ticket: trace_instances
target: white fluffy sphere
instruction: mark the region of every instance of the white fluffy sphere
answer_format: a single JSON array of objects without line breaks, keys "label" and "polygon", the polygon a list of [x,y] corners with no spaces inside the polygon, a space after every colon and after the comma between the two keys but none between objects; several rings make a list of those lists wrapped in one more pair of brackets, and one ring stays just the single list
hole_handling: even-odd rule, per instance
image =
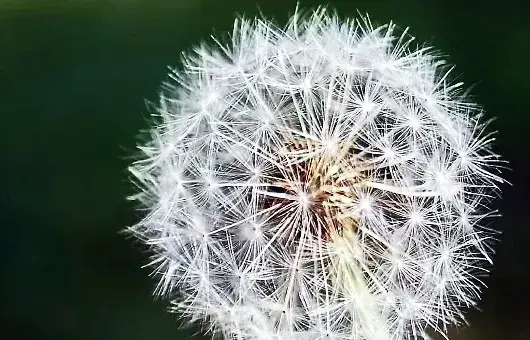
[{"label": "white fluffy sphere", "polygon": [[486,271],[493,233],[483,221],[493,213],[486,205],[498,192],[500,160],[489,148],[493,138],[485,130],[481,108],[465,99],[460,83],[450,82],[444,61],[427,47],[417,48],[406,31],[396,36],[393,23],[375,28],[367,19],[344,21],[320,8],[307,17],[296,13],[284,29],[264,20],[236,20],[230,43],[205,45],[185,57],[182,70],[171,73],[172,80],[161,94],[150,142],[140,147],[143,155],[130,168],[140,192],[131,198],[139,200],[147,211],[145,218],[128,230],[150,246],[159,282],[156,293],[171,296],[175,310],[194,321],[200,321],[206,330],[229,339],[269,339],[386,340],[425,339],[428,329],[445,334],[448,326],[463,321],[462,309],[477,303],[481,287],[480,274]]}]

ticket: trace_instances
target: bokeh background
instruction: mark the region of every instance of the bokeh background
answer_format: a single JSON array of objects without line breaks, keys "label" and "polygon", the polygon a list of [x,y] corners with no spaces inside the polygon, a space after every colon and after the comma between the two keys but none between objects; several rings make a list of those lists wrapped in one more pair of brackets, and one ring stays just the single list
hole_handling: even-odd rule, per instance
[{"label": "bokeh background", "polygon": [[[145,128],[148,114],[143,99],[155,100],[161,80],[166,79],[167,65],[178,65],[180,52],[211,35],[230,31],[236,13],[253,16],[261,12],[283,24],[297,3],[292,0],[110,0],[56,1],[0,0],[0,176],[0,233],[2,326],[0,332],[3,339],[122,339],[127,340],[176,339],[203,339],[193,328],[179,330],[177,316],[166,313],[166,301],[156,301],[150,296],[154,281],[148,277],[149,270],[140,268],[147,260],[135,245],[118,232],[140,218],[124,197],[131,192],[125,169],[135,145],[138,130]],[[373,21],[381,23],[393,20],[403,27],[410,26],[412,34],[447,53],[465,82],[474,86],[473,93],[495,120],[492,126],[499,131],[496,150],[509,160],[511,169],[505,175],[513,185],[505,185],[503,199],[496,203],[503,216],[492,224],[503,232],[492,274],[479,311],[468,313],[471,325],[451,334],[450,340],[530,339],[530,236],[528,218],[530,211],[529,159],[530,137],[530,21],[523,1],[431,1],[412,0],[390,1],[352,1],[328,1],[343,16],[355,16],[357,10],[370,13]],[[302,0],[300,6],[317,6],[322,2]]]}]

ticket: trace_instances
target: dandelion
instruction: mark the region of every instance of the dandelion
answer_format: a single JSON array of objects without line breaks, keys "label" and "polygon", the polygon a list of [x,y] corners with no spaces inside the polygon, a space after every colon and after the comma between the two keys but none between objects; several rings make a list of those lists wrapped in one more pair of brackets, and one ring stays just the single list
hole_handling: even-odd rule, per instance
[{"label": "dandelion", "polygon": [[306,16],[297,11],[284,28],[263,19],[236,19],[230,41],[200,46],[184,57],[182,70],[174,70],[161,94],[149,143],[139,147],[143,155],[129,168],[139,192],[130,198],[140,201],[146,212],[144,219],[127,230],[149,246],[158,283],[155,294],[171,298],[174,311],[203,326],[205,331],[226,339],[279,340],[303,339],[350,340],[384,340],[427,339],[431,331],[445,335],[449,326],[465,322],[463,311],[477,304],[483,284],[479,279],[487,273],[495,232],[487,227],[486,219],[496,214],[486,206],[499,192],[501,161],[491,149],[493,139],[480,107],[467,100],[461,83],[451,82],[450,69],[430,47],[417,46],[406,30],[398,34],[395,24],[374,27],[367,17],[345,21],[321,8]]}]

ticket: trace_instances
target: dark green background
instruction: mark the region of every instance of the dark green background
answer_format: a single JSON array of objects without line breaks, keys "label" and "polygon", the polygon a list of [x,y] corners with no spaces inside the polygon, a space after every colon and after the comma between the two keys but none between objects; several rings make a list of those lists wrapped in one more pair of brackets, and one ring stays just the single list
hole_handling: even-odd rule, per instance
[{"label": "dark green background", "polygon": [[[147,259],[118,231],[140,218],[124,198],[131,191],[125,170],[139,129],[147,127],[144,99],[156,99],[159,82],[165,79],[166,65],[177,65],[181,51],[215,33],[229,31],[236,12],[256,15],[258,5],[265,14],[283,23],[296,6],[293,0],[266,0],[258,1],[216,0],[10,1],[0,0],[0,110],[1,182],[0,245],[2,284],[2,337],[10,339],[188,339],[194,331],[178,331],[176,317],[165,312],[166,304],[150,297],[153,281],[147,277],[149,270],[139,268]],[[500,131],[496,150],[511,162],[512,171],[505,174],[514,186],[505,186],[503,200],[496,202],[504,216],[492,224],[503,231],[494,270],[481,306],[483,312],[470,312],[471,327],[462,330],[450,339],[530,339],[530,285],[529,166],[530,36],[529,9],[515,1],[402,1],[331,1],[332,5],[344,16],[356,16],[356,9],[369,12],[375,22],[395,21],[402,26],[408,25],[420,41],[426,41],[447,53],[466,83],[475,84],[473,93],[491,115],[499,117],[492,126]],[[301,1],[304,6],[319,5],[319,1]]]}]

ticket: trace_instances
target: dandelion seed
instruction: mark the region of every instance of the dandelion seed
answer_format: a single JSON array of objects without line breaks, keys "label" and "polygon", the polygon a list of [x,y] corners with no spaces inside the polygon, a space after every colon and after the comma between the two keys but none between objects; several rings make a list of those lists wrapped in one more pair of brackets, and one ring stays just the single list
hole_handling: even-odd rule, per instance
[{"label": "dandelion seed", "polygon": [[155,274],[160,279],[155,293],[171,297],[175,311],[192,321],[201,322],[207,332],[219,334],[226,339],[271,339],[384,340],[427,339],[429,330],[446,335],[447,327],[463,322],[465,308],[476,305],[480,297],[480,277],[489,263],[494,232],[485,227],[485,219],[495,214],[486,206],[499,192],[501,162],[491,149],[492,140],[480,107],[466,100],[461,83],[450,83],[449,70],[431,48],[416,48],[406,30],[399,36],[393,23],[375,28],[366,16],[358,20],[342,20],[321,8],[306,17],[297,12],[283,29],[265,20],[236,20],[230,43],[199,47],[184,58],[182,71],[171,72],[171,79],[161,95],[151,141],[140,147],[142,155],[129,169],[141,191],[131,197],[145,206],[147,216],[127,230],[150,246]]}]

